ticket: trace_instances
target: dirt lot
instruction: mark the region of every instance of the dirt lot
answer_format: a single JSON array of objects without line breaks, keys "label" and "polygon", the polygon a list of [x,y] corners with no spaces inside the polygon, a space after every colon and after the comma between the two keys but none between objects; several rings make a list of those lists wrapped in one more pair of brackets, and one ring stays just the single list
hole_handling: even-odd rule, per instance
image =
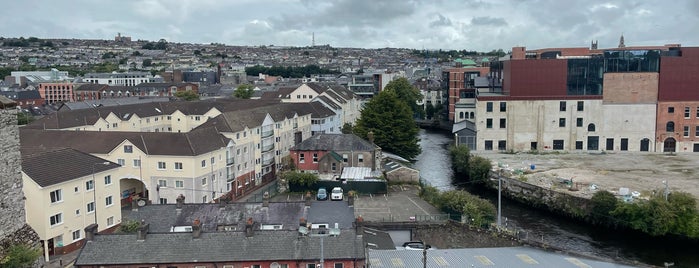
[{"label": "dirt lot", "polygon": [[[528,182],[545,187],[569,192],[576,195],[590,197],[596,191],[592,185],[596,185],[598,190],[602,189],[615,193],[622,187],[629,188],[630,192],[636,191],[641,194],[641,198],[647,197],[654,191],[663,191],[665,186],[662,182],[666,180],[670,191],[682,191],[689,192],[699,199],[699,153],[685,153],[673,155],[658,153],[642,153],[638,152],[593,154],[584,153],[538,154],[521,153],[517,154],[491,153],[476,152],[476,154],[491,160],[495,169],[502,168],[513,177],[524,179]],[[571,178],[578,191],[569,191],[571,184],[562,183]],[[535,169],[530,169],[533,164]]]}]

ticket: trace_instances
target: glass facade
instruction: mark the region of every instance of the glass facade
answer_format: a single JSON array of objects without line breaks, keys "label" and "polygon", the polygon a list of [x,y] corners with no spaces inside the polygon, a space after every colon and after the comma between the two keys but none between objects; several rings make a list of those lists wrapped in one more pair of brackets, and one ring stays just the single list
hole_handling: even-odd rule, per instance
[{"label": "glass facade", "polygon": [[602,95],[604,67],[605,58],[598,56],[582,59],[567,59],[567,65],[568,69],[567,76],[567,95]]}]

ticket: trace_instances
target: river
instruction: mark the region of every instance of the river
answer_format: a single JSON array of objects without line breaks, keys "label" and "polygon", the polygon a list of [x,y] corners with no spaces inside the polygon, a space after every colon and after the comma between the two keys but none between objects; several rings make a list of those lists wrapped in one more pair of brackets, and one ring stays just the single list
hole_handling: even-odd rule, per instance
[{"label": "river", "polygon": [[[528,207],[518,202],[502,198],[502,211],[503,223],[527,233],[528,239],[537,239],[555,247],[582,254],[607,258],[618,258],[652,265],[663,266],[665,262],[674,263],[676,267],[699,267],[699,244],[695,242],[662,240],[633,233],[605,230],[572,220],[544,211]],[[420,170],[421,178],[429,184],[441,190],[463,189],[490,200],[497,206],[497,192],[485,190],[467,185],[454,185],[448,150],[448,146],[453,143],[453,137],[447,133],[441,131],[421,130],[419,135],[422,152],[417,158],[414,167]]]}]

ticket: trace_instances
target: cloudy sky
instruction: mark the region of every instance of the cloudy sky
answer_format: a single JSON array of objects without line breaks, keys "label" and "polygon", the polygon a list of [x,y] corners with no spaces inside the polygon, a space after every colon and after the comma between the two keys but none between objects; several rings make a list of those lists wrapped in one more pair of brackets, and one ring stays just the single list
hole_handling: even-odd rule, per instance
[{"label": "cloudy sky", "polygon": [[215,42],[233,45],[270,45],[309,46],[314,32],[316,45],[328,44],[335,47],[357,47],[368,48],[391,47],[441,49],[462,49],[484,51],[501,48],[507,51],[514,46],[525,46],[531,48],[589,46],[591,40],[599,40],[600,48],[617,46],[619,37],[623,32],[627,46],[680,43],[684,46],[699,46],[699,0],[617,0],[613,1],[587,0],[583,1],[561,0],[60,0],[12,0],[4,3],[0,13],[0,37],[18,37],[111,39],[119,32],[134,39],[157,40],[162,38],[176,42],[207,43]]}]

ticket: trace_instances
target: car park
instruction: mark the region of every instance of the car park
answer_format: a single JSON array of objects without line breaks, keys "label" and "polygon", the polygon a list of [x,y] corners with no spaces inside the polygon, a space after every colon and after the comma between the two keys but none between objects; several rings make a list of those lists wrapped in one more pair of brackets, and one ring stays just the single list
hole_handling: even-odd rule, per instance
[{"label": "car park", "polygon": [[344,198],[343,189],[340,187],[334,187],[331,192],[331,200],[343,200]]},{"label": "car park", "polygon": [[317,200],[327,200],[328,197],[326,188],[322,187],[320,188],[319,188],[316,196]]}]

